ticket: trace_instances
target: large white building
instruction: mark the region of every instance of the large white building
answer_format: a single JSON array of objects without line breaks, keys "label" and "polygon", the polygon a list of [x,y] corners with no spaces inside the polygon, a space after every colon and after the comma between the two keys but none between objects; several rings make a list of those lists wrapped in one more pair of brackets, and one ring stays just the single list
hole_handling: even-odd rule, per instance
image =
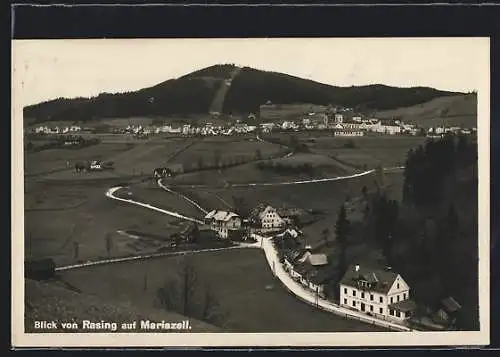
[{"label": "large white building", "polygon": [[212,230],[221,238],[229,238],[232,231],[239,231],[241,228],[241,219],[236,213],[225,211],[212,210],[205,217],[205,223],[209,225]]},{"label": "large white building", "polygon": [[348,308],[357,310],[371,315],[376,317],[401,321],[411,317],[412,313],[416,307],[414,302],[410,299],[410,288],[403,278],[399,274],[387,269],[373,269],[356,265],[352,265],[347,270],[343,278],[340,283],[340,305]]}]

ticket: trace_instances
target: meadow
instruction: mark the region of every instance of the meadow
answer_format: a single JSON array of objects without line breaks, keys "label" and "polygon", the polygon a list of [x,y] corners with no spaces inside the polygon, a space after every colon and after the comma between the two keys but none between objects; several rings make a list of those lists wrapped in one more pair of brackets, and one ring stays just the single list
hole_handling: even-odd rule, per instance
[{"label": "meadow", "polygon": [[[249,248],[209,253],[199,253],[191,257],[195,268],[197,282],[202,286],[208,283],[213,290],[225,317],[223,321],[224,330],[234,332],[324,332],[347,331],[384,331],[377,327],[317,310],[313,307],[299,301],[287,291],[273,275],[261,250]],[[94,267],[86,269],[68,271],[61,273],[62,278],[85,293],[94,295],[104,299],[112,299],[122,304],[127,304],[139,308],[158,307],[156,300],[157,290],[165,285],[166,281],[176,277],[179,258],[172,257]],[[147,279],[147,288],[144,289],[144,280]]]},{"label": "meadow", "polygon": [[[42,183],[32,183],[26,186],[25,200],[26,204],[25,215],[25,256],[34,258],[53,257],[58,265],[73,263],[77,260],[92,260],[107,257],[106,244],[106,236],[110,235],[112,242],[111,256],[122,256],[146,252],[155,251],[156,247],[146,242],[138,242],[126,236],[121,235],[116,231],[135,230],[167,236],[179,230],[179,222],[176,218],[143,208],[109,199],[104,195],[109,186],[109,182],[93,182],[93,186],[80,182],[52,183],[46,181]],[[78,257],[74,256],[74,242],[78,242],[79,246]]]}]

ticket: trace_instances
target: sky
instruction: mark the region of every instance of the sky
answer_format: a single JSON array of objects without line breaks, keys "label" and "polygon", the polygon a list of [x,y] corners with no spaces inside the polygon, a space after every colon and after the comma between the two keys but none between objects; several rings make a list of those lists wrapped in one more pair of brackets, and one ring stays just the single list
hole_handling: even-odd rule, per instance
[{"label": "sky", "polygon": [[113,93],[136,90],[154,85],[211,65],[229,63],[265,70],[280,72],[337,86],[380,84],[403,87],[426,86],[444,90],[466,92],[477,90],[484,84],[485,74],[489,75],[489,38],[309,38],[305,39],[139,39],[55,40],[13,40],[13,85],[21,88],[14,93],[22,96],[21,102],[25,106],[60,97],[70,98],[95,96],[103,92]]}]

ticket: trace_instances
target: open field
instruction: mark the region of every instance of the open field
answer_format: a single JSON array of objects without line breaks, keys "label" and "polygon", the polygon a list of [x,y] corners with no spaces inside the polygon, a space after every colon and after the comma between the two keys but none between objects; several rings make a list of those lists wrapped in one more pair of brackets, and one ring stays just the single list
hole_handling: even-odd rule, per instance
[{"label": "open field", "polygon": [[[368,136],[353,138],[336,138],[328,136],[317,136],[314,143],[308,143],[311,151],[332,157],[348,165],[360,168],[373,168],[380,164],[384,167],[403,166],[406,159],[406,155],[409,150],[416,147],[425,142],[426,137],[410,136]],[[356,148],[345,148],[344,145],[350,141],[354,142]]]},{"label": "open field", "polygon": [[[53,149],[36,152],[28,152],[24,153],[25,161],[25,172],[26,176],[35,175],[45,175],[45,179],[73,179],[77,177],[81,179],[106,178],[141,175],[150,175],[154,168],[167,165],[169,158],[189,145],[191,141],[184,139],[163,140],[150,142],[102,143],[80,149]],[[87,160],[101,160],[114,162],[114,170],[98,172],[92,172],[76,175],[73,168],[75,162]],[[68,169],[67,161],[71,162]]]},{"label": "open field", "polygon": [[[192,256],[197,272],[197,279],[200,283],[210,283],[225,315],[224,327],[230,331],[239,332],[255,332],[360,331],[382,331],[378,327],[351,320],[347,320],[331,314],[320,311],[299,301],[282,287],[280,282],[274,278],[261,250],[252,248],[212,253],[202,253]],[[160,258],[137,262],[130,262],[78,270],[68,271],[61,273],[64,280],[86,293],[98,296],[103,299],[108,298],[113,299],[118,303],[130,304],[138,309],[154,306],[156,291],[170,278],[175,276],[177,267],[176,258]],[[144,278],[147,274],[148,286],[144,291]]]},{"label": "open field", "polygon": [[[42,330],[33,328],[35,321],[60,321],[64,322],[73,321],[80,323],[84,320],[98,321],[129,322],[151,319],[157,321],[180,321],[189,319],[181,315],[153,307],[155,306],[137,308],[129,304],[103,299],[95,295],[83,293],[76,288],[63,281],[56,281],[44,282],[27,280],[25,284],[26,307],[25,322],[25,332],[46,332]],[[220,328],[194,319],[189,318],[192,328],[190,332],[221,332]],[[49,332],[83,332],[83,330],[67,330],[60,328]],[[142,332],[139,329],[132,332]]]},{"label": "open field", "polygon": [[[116,144],[106,144],[103,143],[79,149],[50,149],[38,152],[24,152],[24,166],[25,176],[37,175],[51,172],[55,170],[63,170],[67,168],[67,161],[73,164],[78,161],[87,160],[108,160],[116,154],[123,153],[131,150],[134,146],[131,144],[120,143]],[[73,170],[71,166],[69,171]]]},{"label": "open field", "polygon": [[415,123],[422,127],[427,128],[434,126],[452,126],[477,127],[477,96],[472,94],[466,94],[468,95],[450,96],[435,99],[425,103],[409,107],[380,112],[376,113],[376,117],[385,118],[400,117],[403,121]]},{"label": "open field", "polygon": [[[92,260],[107,257],[105,236],[111,234],[113,244],[111,256],[119,256],[154,251],[160,246],[158,242],[137,240],[120,234],[116,231],[135,230],[169,237],[167,236],[179,230],[179,221],[175,218],[139,207],[115,201],[103,196],[109,186],[106,182],[96,183],[91,186],[84,183],[59,182],[55,183],[30,183],[26,187],[25,200],[26,204],[25,217],[25,256],[30,257],[42,257],[49,256],[54,258],[57,264],[65,264],[72,263],[78,260]],[[79,249],[78,258],[74,256],[74,242],[79,242]]]},{"label": "open field", "polygon": [[217,137],[212,138],[208,138],[199,141],[188,149],[176,157],[172,162],[182,164],[186,167],[191,167],[196,166],[201,158],[204,165],[213,165],[215,160],[216,153],[220,154],[220,158],[221,162],[225,162],[240,159],[253,160],[256,155],[256,151],[260,150],[262,157],[277,156],[286,152],[285,150],[276,145],[268,143],[263,143],[258,141],[252,137],[237,137],[233,138]]}]

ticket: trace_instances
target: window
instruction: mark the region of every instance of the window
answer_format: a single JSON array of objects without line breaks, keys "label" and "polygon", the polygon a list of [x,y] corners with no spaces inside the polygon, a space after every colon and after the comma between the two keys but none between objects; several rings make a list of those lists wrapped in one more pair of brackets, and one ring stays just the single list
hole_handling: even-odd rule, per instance
[{"label": "window", "polygon": [[356,290],[353,290],[353,296],[356,296]]},{"label": "window", "polygon": [[397,295],[397,300],[399,303],[400,299],[400,295]]},{"label": "window", "polygon": [[397,289],[401,288],[400,287],[400,284],[398,282],[397,284]]},{"label": "window", "polygon": [[393,316],[394,315],[394,311],[393,310],[389,310],[390,315]]},{"label": "window", "polygon": [[383,308],[379,308],[380,315],[381,314],[383,314]]},{"label": "window", "polygon": [[406,300],[407,299],[407,295],[405,292],[403,295],[403,299]]},{"label": "window", "polygon": [[383,303],[383,298],[381,295],[379,299],[380,303]]},{"label": "window", "polygon": [[374,299],[374,295],[372,294],[370,294],[370,300],[373,301]]},{"label": "window", "polygon": [[344,304],[347,304],[347,299],[344,299]]},{"label": "window", "polygon": [[397,310],[396,315],[398,318],[401,317],[401,313],[398,311]]},{"label": "window", "polygon": [[344,288],[344,293],[347,294],[348,293],[347,288]]},{"label": "window", "polygon": [[373,309],[373,305],[370,305],[370,311],[372,311],[373,313],[374,307]]},{"label": "window", "polygon": [[390,302],[392,305],[393,301],[393,297],[390,298]]},{"label": "window", "polygon": [[364,298],[364,294],[365,296],[364,292],[361,292],[361,298],[365,299]]},{"label": "window", "polygon": [[352,305],[354,308],[356,305],[356,301],[353,300]]}]

